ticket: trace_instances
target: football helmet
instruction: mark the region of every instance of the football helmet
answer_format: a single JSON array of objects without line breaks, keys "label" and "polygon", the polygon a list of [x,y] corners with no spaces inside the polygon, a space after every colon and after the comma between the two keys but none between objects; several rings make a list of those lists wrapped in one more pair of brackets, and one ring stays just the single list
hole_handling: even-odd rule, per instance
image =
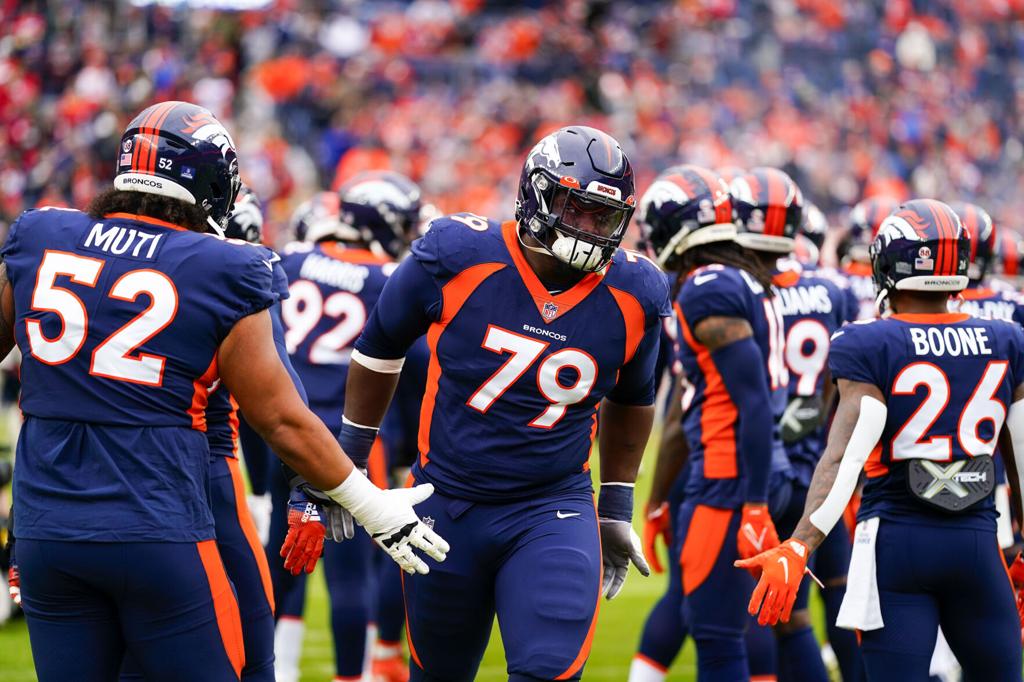
[{"label": "football helmet", "polygon": [[210,228],[222,236],[240,185],[235,145],[226,129],[207,109],[187,102],[166,101],[148,107],[133,119],[121,137],[115,169],[114,185],[117,190],[144,192],[168,197],[201,207],[206,214]]},{"label": "football helmet", "polygon": [[257,244],[261,242],[263,223],[263,216],[261,203],[253,191],[243,184],[240,189],[224,232],[225,237],[241,240]]},{"label": "football helmet", "polygon": [[955,293],[964,289],[968,283],[967,275],[971,249],[969,233],[962,225],[956,212],[946,204],[932,199],[919,199],[902,203],[889,215],[883,219],[870,249],[874,283],[879,293],[879,301],[893,290],[934,291]]},{"label": "football helmet", "polygon": [[799,188],[789,175],[777,168],[759,167],[733,179],[729,189],[732,195],[737,232],[736,241],[742,246],[755,251],[787,254],[793,250],[795,237],[803,221],[803,198]]},{"label": "football helmet", "polygon": [[825,215],[813,202],[806,202],[804,207],[803,218],[799,232],[815,245],[819,250],[822,249],[828,229],[828,223]]},{"label": "football helmet", "polygon": [[857,262],[866,263],[870,262],[869,248],[876,235],[883,220],[900,205],[899,200],[888,196],[876,196],[862,200],[849,211],[847,229],[841,238],[837,246],[837,256],[841,264],[846,259]]},{"label": "football helmet", "polygon": [[998,256],[994,270],[997,274],[1009,277],[1016,277],[1024,270],[1021,266],[1024,258],[1024,244],[1013,230],[1000,230]]},{"label": "football helmet", "polygon": [[[308,241],[313,242],[320,240],[311,237],[310,235],[334,234],[341,230],[340,219],[340,197],[336,192],[322,191],[317,193],[296,208],[289,221],[289,231],[295,241],[304,242]],[[350,231],[349,236],[354,239],[358,236]]]},{"label": "football helmet", "polygon": [[[343,241],[360,241],[368,245],[371,251],[395,257],[399,256],[418,231],[422,205],[420,188],[407,177],[392,171],[369,171],[355,175],[339,189],[341,229],[336,238]],[[310,242],[333,237],[328,234],[316,237],[309,237]]]},{"label": "football helmet", "polygon": [[990,272],[1000,255],[1000,249],[1001,243],[990,214],[982,207],[972,203],[960,202],[954,202],[949,205],[957,214],[970,237],[970,261],[968,269],[968,278],[972,284],[979,284]]},{"label": "football helmet", "polygon": [[733,241],[738,231],[732,219],[733,212],[731,198],[727,184],[716,172],[693,165],[680,165],[671,167],[660,173],[639,201],[638,220],[644,245],[662,268],[673,269],[672,261],[691,247],[717,241]]},{"label": "football helmet", "polygon": [[609,263],[625,234],[636,203],[634,193],[634,175],[630,164],[617,141],[601,131],[585,126],[573,126],[558,130],[539,141],[528,154],[521,173],[515,213],[520,229],[525,229],[541,244],[540,248],[523,244],[532,250],[549,254],[572,268],[586,272],[600,271]]}]

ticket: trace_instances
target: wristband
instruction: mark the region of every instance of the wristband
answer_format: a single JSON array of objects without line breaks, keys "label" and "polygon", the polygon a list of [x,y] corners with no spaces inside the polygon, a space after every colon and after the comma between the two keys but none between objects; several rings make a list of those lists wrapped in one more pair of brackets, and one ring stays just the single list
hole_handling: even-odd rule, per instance
[{"label": "wristband", "polygon": [[603,519],[628,522],[632,520],[634,488],[634,483],[610,482],[612,483],[602,483],[598,503],[598,517]]},{"label": "wristband", "polygon": [[372,448],[379,429],[356,424],[343,416],[342,426],[338,437],[338,441],[345,453],[358,469],[366,469]]},{"label": "wristband", "polygon": [[357,521],[361,519],[361,514],[367,507],[372,505],[381,491],[362,473],[357,469],[353,469],[347,478],[338,486],[328,491],[324,491],[326,495],[350,512]]}]

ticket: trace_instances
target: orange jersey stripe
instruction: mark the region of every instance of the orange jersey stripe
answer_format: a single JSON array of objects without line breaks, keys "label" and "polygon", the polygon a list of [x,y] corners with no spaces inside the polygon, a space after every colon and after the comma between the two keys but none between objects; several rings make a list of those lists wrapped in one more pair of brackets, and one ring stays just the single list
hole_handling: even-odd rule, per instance
[{"label": "orange jersey stripe", "polygon": [[715,508],[697,504],[692,515],[679,561],[682,568],[684,594],[690,594],[700,586],[708,577],[724,544],[733,513],[732,510]]},{"label": "orange jersey stripe", "polygon": [[368,471],[370,480],[379,488],[386,489],[390,487],[387,476],[387,468],[386,455],[381,438],[379,436],[375,439],[371,449],[368,462]]},{"label": "orange jersey stripe", "polygon": [[245,655],[239,608],[234,591],[228,579],[214,539],[195,543],[209,583],[219,630],[221,635],[224,648],[236,675],[240,675],[245,662]]},{"label": "orange jersey stripe", "polygon": [[704,401],[701,417],[701,440],[704,447],[704,477],[713,479],[734,478],[738,475],[736,448],[735,425],[738,418],[738,412],[712,359],[710,351],[695,339],[680,309],[679,312],[680,325],[686,342],[697,355],[697,362],[705,379]]},{"label": "orange jersey stripe", "polygon": [[878,443],[869,455],[864,468],[865,473],[868,478],[875,478],[889,474],[889,469],[887,465],[881,462],[882,444]]},{"label": "orange jersey stripe", "polygon": [[217,362],[217,355],[215,354],[207,370],[199,377],[192,382],[194,390],[191,405],[188,411],[192,421],[192,428],[201,431],[206,432],[206,408],[208,404],[210,387],[219,374]]},{"label": "orange jersey stripe", "polygon": [[626,339],[623,364],[628,363],[634,356],[644,335],[646,324],[646,316],[640,303],[633,295],[625,291],[608,286],[608,290],[612,295],[623,317]]},{"label": "orange jersey stripe", "polygon": [[321,242],[320,247],[324,254],[340,261],[356,264],[378,264],[382,265],[394,262],[388,257],[376,254],[367,249],[355,248],[346,248],[335,242]]},{"label": "orange jersey stripe", "polygon": [[150,223],[178,231],[188,231],[188,229],[182,226],[176,224],[140,214],[134,214],[123,212],[114,212],[103,215],[105,219],[114,218],[119,218],[142,222]]},{"label": "orange jersey stripe", "polygon": [[227,458],[227,464],[231,476],[234,492],[237,518],[240,527],[252,552],[253,558],[257,566],[265,596],[272,612],[276,610],[272,583],[266,554],[260,541],[256,527],[246,502],[244,483],[238,458]]},{"label": "orange jersey stripe", "polygon": [[[598,574],[595,604],[593,616],[583,643],[575,659],[563,673],[554,678],[556,680],[563,680],[571,678],[580,670],[587,660],[591,650],[593,638],[600,609],[601,595],[602,591],[601,578],[603,574],[603,561],[602,567]],[[595,519],[597,516],[596,501],[594,507]],[[600,548],[600,534],[598,534]],[[603,556],[600,551],[598,556]]]},{"label": "orange jersey stripe", "polygon": [[425,393],[421,409],[418,439],[418,447],[420,455],[420,466],[425,466],[429,460],[430,438],[430,429],[439,383],[442,373],[437,351],[438,342],[445,329],[467,300],[486,278],[507,266],[500,263],[482,263],[466,269],[450,280],[442,289],[442,312],[440,320],[432,324],[427,334],[427,341],[430,352]]}]

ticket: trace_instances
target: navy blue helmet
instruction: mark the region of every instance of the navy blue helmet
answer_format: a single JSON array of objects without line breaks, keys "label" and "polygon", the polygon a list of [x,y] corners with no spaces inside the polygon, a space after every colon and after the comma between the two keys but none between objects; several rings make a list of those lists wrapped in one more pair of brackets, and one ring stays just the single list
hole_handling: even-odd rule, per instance
[{"label": "navy blue helmet", "polygon": [[968,277],[972,283],[977,284],[983,281],[993,266],[1001,257],[1001,241],[990,214],[983,208],[976,204],[964,202],[956,202],[949,205],[957,214],[968,233],[971,241],[970,263],[968,273]]},{"label": "navy blue helmet", "polygon": [[262,236],[263,221],[262,206],[254,192],[243,184],[240,189],[226,227],[224,236],[253,243],[260,243]]},{"label": "navy blue helmet", "polygon": [[527,230],[541,245],[540,249],[573,268],[586,272],[599,271],[609,263],[625,234],[636,203],[633,170],[617,141],[599,130],[584,126],[573,126],[558,130],[539,141],[529,153],[521,173],[515,215],[521,229]]},{"label": "navy blue helmet", "polygon": [[730,192],[725,182],[715,171],[692,165],[681,165],[668,168],[659,175],[641,198],[639,206],[639,221],[644,244],[662,268],[673,269],[673,260],[691,247],[717,241],[733,241],[736,235]]},{"label": "navy blue helmet", "polygon": [[870,250],[875,285],[880,294],[898,290],[957,292],[967,288],[971,246],[968,230],[964,228],[956,212],[946,204],[932,199],[919,199],[902,203],[889,215],[882,220]]},{"label": "navy blue helmet", "polygon": [[730,186],[735,211],[734,215],[738,232],[736,241],[750,250],[786,254],[793,250],[797,233],[802,224],[804,203],[800,189],[787,173],[776,168],[758,167],[733,179]]},{"label": "navy blue helmet", "polygon": [[320,191],[298,206],[294,211],[289,222],[289,231],[295,241],[304,242],[308,241],[313,242],[322,239],[321,235],[335,235],[340,229],[340,201],[337,192]]},{"label": "navy blue helmet", "polygon": [[115,171],[114,187],[119,190],[145,192],[168,197],[199,206],[206,214],[211,229],[222,235],[240,186],[235,145],[223,125],[206,109],[190,103],[178,101],[165,101],[149,107],[135,117],[122,135]]},{"label": "navy blue helmet", "polygon": [[[400,173],[389,171],[370,171],[356,174],[339,189],[341,230],[334,237],[343,241],[359,241],[367,244],[372,251],[398,257],[418,232],[421,212],[421,192],[416,183]],[[310,241],[317,241],[325,237],[314,238],[307,236]]]}]

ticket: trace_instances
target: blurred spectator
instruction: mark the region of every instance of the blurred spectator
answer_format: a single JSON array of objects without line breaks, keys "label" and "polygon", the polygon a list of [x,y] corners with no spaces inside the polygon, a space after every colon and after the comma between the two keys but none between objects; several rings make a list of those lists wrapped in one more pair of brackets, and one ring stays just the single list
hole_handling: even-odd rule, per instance
[{"label": "blurred spectator", "polygon": [[582,123],[603,127],[623,142],[638,171],[639,190],[661,169],[671,163],[692,162],[711,166],[768,164],[784,167],[833,220],[863,195],[883,192],[974,201],[985,206],[1002,225],[1018,229],[1024,205],[1019,168],[1024,156],[1019,106],[1024,105],[1024,0],[898,0],[842,3],[829,0],[677,0],[673,2],[426,0],[383,2],[277,0],[261,11],[230,12],[113,2],[0,0],[0,230],[26,207],[42,204],[81,206],[111,177],[118,134],[133,114],[158,98],[190,99],[212,109],[233,131],[240,149],[243,175],[268,206],[270,240],[294,204],[360,168],[389,166],[415,178],[442,211],[468,210],[499,218],[511,217],[519,166],[530,142],[561,124]]}]

